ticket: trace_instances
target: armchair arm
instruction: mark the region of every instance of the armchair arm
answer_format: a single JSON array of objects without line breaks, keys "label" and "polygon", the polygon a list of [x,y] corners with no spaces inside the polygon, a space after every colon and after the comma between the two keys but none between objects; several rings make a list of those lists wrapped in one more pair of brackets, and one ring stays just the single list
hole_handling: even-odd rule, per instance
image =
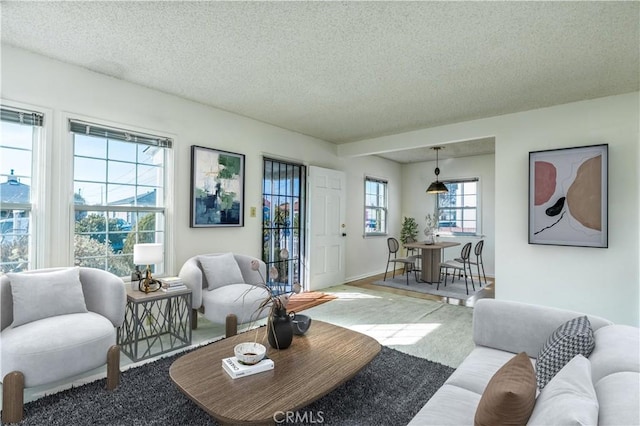
[{"label": "armchair arm", "polygon": [[182,267],[178,275],[192,292],[192,309],[199,309],[202,305],[202,296],[203,286],[202,271],[199,267],[197,257],[189,258]]},{"label": "armchair arm", "polygon": [[88,310],[104,316],[110,320],[116,328],[121,326],[124,320],[126,303],[126,295],[125,284],[121,278],[109,272],[94,268],[80,267],[80,279],[82,286],[86,304]]},{"label": "armchair arm", "polygon": [[[480,299],[474,307],[473,324],[473,338],[476,345],[489,347],[515,353],[524,351],[531,357],[536,358],[539,351],[553,331],[565,322],[571,319],[585,314],[573,311],[503,300],[487,299]],[[587,315],[594,330],[611,323],[608,319]]]}]

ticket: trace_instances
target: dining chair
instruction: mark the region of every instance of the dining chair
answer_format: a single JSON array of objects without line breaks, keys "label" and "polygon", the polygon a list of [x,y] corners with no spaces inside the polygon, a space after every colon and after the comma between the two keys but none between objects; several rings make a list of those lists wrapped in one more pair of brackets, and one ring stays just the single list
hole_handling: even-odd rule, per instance
[{"label": "dining chair", "polygon": [[[475,287],[471,271],[470,255],[471,251],[472,243],[468,242],[462,248],[461,253],[459,258],[448,260],[440,264],[440,270],[444,269],[444,284],[446,288],[448,270],[453,268],[452,281],[455,280],[455,276],[456,272],[464,274],[466,292],[468,296],[467,268],[469,272],[469,277],[471,281],[473,290],[475,291]],[[438,282],[437,289],[439,289],[440,282]]]},{"label": "dining chair", "polygon": [[399,251],[400,245],[397,239],[393,237],[389,237],[387,240],[388,250],[388,259],[383,280],[386,281],[389,264],[393,263],[393,273],[392,278],[396,277],[395,276],[396,264],[403,264],[403,274],[406,274],[407,284],[409,286],[409,273],[413,270],[417,280],[417,273],[415,270],[415,266],[416,256],[411,256],[400,258],[397,257],[397,252]]},{"label": "dining chair", "polygon": [[[480,286],[482,286],[482,282],[481,277],[484,277],[485,286],[487,284],[486,275],[485,276],[484,266],[482,258],[482,254],[484,242],[484,240],[480,240],[476,244],[474,248],[474,253],[477,259],[474,261],[470,259],[469,262],[470,265],[476,265],[478,272],[478,278]],[[463,263],[462,257],[453,259],[458,262]],[[480,268],[482,268],[482,276],[480,273]]]}]

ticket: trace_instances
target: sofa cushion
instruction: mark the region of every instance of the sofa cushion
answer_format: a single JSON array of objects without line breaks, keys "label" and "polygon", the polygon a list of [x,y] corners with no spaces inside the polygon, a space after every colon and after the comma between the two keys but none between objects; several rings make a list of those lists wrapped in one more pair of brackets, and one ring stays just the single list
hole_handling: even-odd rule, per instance
[{"label": "sofa cushion", "polygon": [[466,425],[470,424],[473,418],[480,399],[481,395],[469,390],[445,383],[431,398],[412,419],[408,426],[423,426],[427,425],[452,426]]},{"label": "sofa cushion", "polygon": [[79,374],[105,364],[108,350],[111,346],[116,344],[116,330],[110,320],[93,312],[60,315],[28,323],[16,328],[10,327],[2,330],[1,337],[2,343],[0,361],[0,378],[13,371],[20,371],[24,374],[26,387],[37,386]]},{"label": "sofa cushion", "polygon": [[506,363],[513,358],[514,354],[512,353],[485,347],[475,347],[456,369],[448,379],[446,383],[469,390],[481,395],[489,382],[496,372]]},{"label": "sofa cushion", "polygon": [[53,316],[77,313],[87,313],[85,300],[79,276],[79,267],[74,267],[66,269],[32,273],[7,273],[8,280],[10,280],[13,304],[13,320],[12,327],[17,327],[35,321]]},{"label": "sofa cushion", "polygon": [[593,383],[597,383],[601,378],[614,373],[628,371],[640,373],[640,329],[632,326],[616,324],[600,328],[594,332],[595,347],[589,358],[592,366]]},{"label": "sofa cushion", "polygon": [[547,383],[553,378],[556,373],[578,354],[588,357],[594,349],[595,343],[593,331],[591,325],[587,316],[581,316],[570,320],[564,323],[553,332],[539,352],[536,363],[536,376],[538,387],[542,390]]},{"label": "sofa cushion", "polygon": [[597,425],[602,426],[640,425],[640,373],[634,372],[619,372],[606,376],[595,383],[595,389],[600,407]]},{"label": "sofa cushion", "polygon": [[589,360],[581,355],[577,355],[558,372],[541,391],[536,401],[534,409],[527,425],[534,425],[545,426],[554,424],[561,425],[598,425],[598,412],[599,406],[591,376],[591,366]]},{"label": "sofa cushion", "polygon": [[233,253],[224,253],[224,254],[212,256],[199,256],[199,261],[207,281],[208,285],[208,290],[212,290],[226,285],[244,283],[244,280],[240,269],[234,257]]},{"label": "sofa cushion", "polygon": [[534,407],[537,390],[535,372],[530,360],[525,352],[521,352],[501,367],[491,379],[483,393],[476,411],[474,421],[475,426],[492,426],[504,424],[526,424]]}]

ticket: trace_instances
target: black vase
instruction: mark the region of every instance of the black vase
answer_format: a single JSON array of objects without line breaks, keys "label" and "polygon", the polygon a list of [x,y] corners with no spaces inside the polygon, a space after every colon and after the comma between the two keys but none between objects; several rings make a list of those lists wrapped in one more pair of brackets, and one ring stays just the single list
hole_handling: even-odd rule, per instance
[{"label": "black vase", "polygon": [[287,314],[286,309],[283,307],[274,310],[273,314],[270,317],[267,324],[268,330],[268,341],[271,347],[278,349],[285,349],[290,346],[293,338],[293,327],[291,317]]}]

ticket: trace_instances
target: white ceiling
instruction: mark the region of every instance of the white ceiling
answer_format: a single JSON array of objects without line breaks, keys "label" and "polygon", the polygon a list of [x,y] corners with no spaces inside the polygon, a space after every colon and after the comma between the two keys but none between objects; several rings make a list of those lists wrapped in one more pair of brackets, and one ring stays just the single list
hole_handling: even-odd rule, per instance
[{"label": "white ceiling", "polygon": [[[2,2],[1,25],[2,42],[119,78],[339,144],[417,129],[640,90],[640,2],[187,2],[183,1],[135,2]],[[399,162],[420,161],[431,157],[429,150],[383,154]],[[487,150],[492,141],[473,142],[447,148],[451,156],[458,149],[466,155]]]}]

